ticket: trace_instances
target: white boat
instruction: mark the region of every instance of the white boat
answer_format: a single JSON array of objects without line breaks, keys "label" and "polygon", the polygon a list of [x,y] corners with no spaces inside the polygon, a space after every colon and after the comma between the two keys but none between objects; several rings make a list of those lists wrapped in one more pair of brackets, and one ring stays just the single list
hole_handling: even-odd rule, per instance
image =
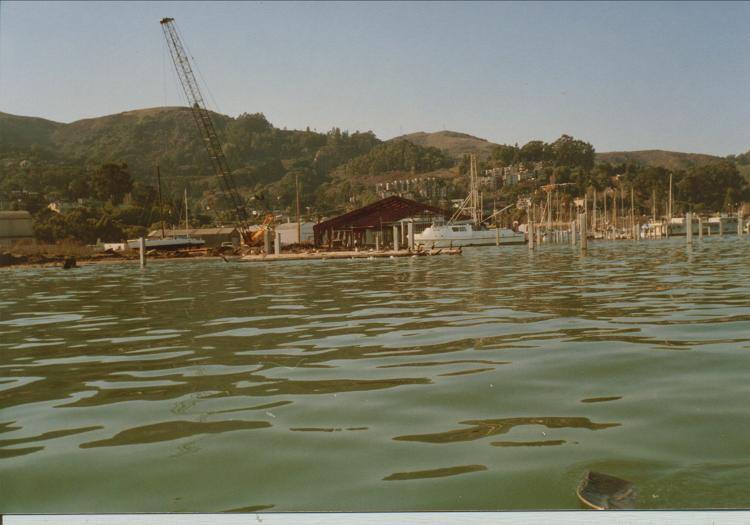
[{"label": "white boat", "polygon": [[[469,194],[451,219],[446,224],[434,223],[420,233],[414,235],[415,244],[428,248],[439,248],[496,245],[522,244],[526,242],[525,232],[517,232],[507,228],[487,228],[483,224],[514,205],[508,206],[486,218],[482,219],[482,198],[478,191],[476,158],[472,155],[470,169],[470,187]],[[471,216],[471,221],[459,221],[455,220],[465,212]]]},{"label": "white boat", "polygon": [[525,233],[517,232],[507,228],[499,228],[475,229],[472,224],[454,224],[431,225],[422,232],[414,235],[415,243],[428,248],[437,248],[454,247],[475,246],[521,244],[525,244]]},{"label": "white boat", "polygon": [[[205,246],[205,241],[202,239],[186,237],[165,237],[167,238],[149,239],[145,239],[145,245],[146,249],[170,249],[193,248],[199,248]],[[127,247],[130,249],[139,249],[139,239],[127,239]]]}]

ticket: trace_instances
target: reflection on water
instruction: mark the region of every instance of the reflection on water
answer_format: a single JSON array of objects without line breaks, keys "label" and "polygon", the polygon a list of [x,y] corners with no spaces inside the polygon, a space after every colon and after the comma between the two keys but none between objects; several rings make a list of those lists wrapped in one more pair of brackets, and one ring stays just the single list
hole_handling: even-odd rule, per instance
[{"label": "reflection on water", "polygon": [[108,439],[80,444],[80,448],[87,448],[132,445],[174,440],[200,434],[212,434],[247,429],[267,428],[272,425],[265,421],[229,421],[207,422],[171,421],[127,429]]},{"label": "reflection on water", "polygon": [[459,423],[470,427],[432,434],[410,435],[394,437],[394,440],[405,441],[414,441],[428,443],[450,443],[462,441],[470,441],[500,434],[505,434],[515,427],[526,425],[540,425],[549,428],[582,428],[590,430],[597,430],[619,426],[619,423],[593,423],[588,418],[580,417],[521,417],[519,418],[511,418],[491,420],[480,420],[464,421]]},{"label": "reflection on water", "polygon": [[546,440],[544,441],[498,441],[490,443],[492,446],[507,447],[524,447],[529,446],[533,447],[546,446],[556,446],[565,444],[568,441],[562,440]]},{"label": "reflection on water", "polygon": [[487,467],[483,465],[467,465],[463,466],[459,466],[420,471],[395,473],[383,478],[386,481],[409,480],[453,476],[462,474],[487,470]]},{"label": "reflection on water", "polygon": [[613,401],[617,400],[622,399],[622,396],[603,396],[601,397],[597,397],[582,399],[580,403],[595,403]]},{"label": "reflection on water", "polygon": [[[55,269],[4,270],[0,290],[0,512],[90,512],[288,510],[401,510],[578,508],[574,490],[584,471],[594,469],[632,480],[646,493],[642,507],[749,506],[745,491],[725,489],[746,482],[746,440],[741,430],[750,424],[746,409],[750,396],[744,372],[750,364],[750,240],[712,237],[685,250],[684,241],[593,243],[585,256],[567,246],[545,246],[531,254],[523,247],[468,249],[461,257],[336,261],[251,265],[193,261],[153,264],[144,270],[129,265],[88,266],[64,273]],[[483,439],[507,434],[508,440]]]}]

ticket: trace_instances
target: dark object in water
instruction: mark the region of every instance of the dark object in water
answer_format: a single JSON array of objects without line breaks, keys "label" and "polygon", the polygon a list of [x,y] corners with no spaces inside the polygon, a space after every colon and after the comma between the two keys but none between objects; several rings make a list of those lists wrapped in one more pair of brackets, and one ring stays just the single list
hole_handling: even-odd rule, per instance
[{"label": "dark object in water", "polygon": [[620,509],[631,509],[635,508],[636,493],[635,485],[626,480],[605,474],[592,471],[587,471],[576,492],[579,499],[586,505],[597,510]]},{"label": "dark object in water", "polygon": [[63,269],[68,269],[77,267],[76,261],[75,257],[70,256],[70,257],[65,258],[63,265]]}]

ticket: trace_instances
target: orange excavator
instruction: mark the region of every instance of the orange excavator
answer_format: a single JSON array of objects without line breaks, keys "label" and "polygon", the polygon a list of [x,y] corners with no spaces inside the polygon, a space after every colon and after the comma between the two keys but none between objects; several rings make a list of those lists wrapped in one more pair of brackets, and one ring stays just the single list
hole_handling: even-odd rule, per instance
[{"label": "orange excavator", "polygon": [[257,246],[263,244],[264,234],[267,230],[270,230],[275,220],[275,216],[271,213],[266,215],[264,220],[259,229],[250,233],[249,234],[246,243],[250,246]]}]

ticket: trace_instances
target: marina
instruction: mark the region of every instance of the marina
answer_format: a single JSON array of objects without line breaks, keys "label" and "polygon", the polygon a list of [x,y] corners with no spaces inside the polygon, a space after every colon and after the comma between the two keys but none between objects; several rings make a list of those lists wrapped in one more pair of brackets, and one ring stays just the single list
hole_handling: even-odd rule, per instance
[{"label": "marina", "polygon": [[741,61],[749,5],[724,4],[518,3],[169,3],[106,3],[2,2],[4,104],[0,116],[0,517],[16,518],[128,520],[127,515],[218,523],[391,519],[428,523],[496,519],[553,509],[573,520],[600,511],[649,511],[747,507],[750,350],[750,168]]}]

